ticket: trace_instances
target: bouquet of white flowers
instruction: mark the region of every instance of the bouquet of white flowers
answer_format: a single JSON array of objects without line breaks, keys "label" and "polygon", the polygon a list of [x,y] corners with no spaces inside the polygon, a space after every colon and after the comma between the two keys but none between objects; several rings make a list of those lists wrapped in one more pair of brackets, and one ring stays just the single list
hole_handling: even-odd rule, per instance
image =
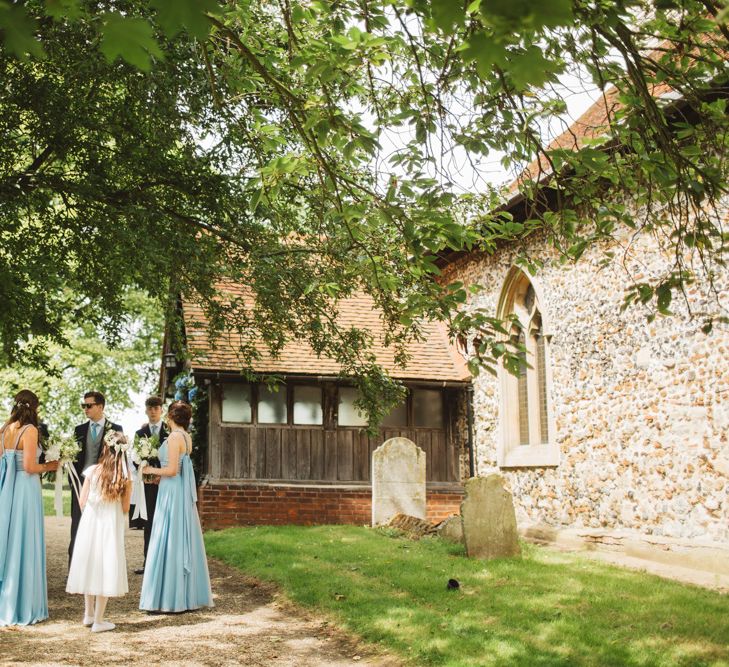
[{"label": "bouquet of white flowers", "polygon": [[138,466],[134,476],[134,486],[132,494],[132,503],[135,507],[132,519],[140,517],[146,520],[147,516],[146,501],[144,491],[144,481],[146,476],[143,475],[142,471],[148,464],[150,458],[158,458],[159,454],[159,436],[154,435],[150,436],[135,436],[132,448],[130,453],[132,461]]},{"label": "bouquet of white flowers", "polygon": [[159,454],[159,435],[152,435],[150,436],[135,436],[132,452],[132,461],[143,469],[148,463],[150,458],[158,458]]},{"label": "bouquet of white flowers", "polygon": [[62,516],[63,512],[62,505],[62,487],[63,471],[66,470],[70,482],[79,499],[81,484],[73,464],[82,448],[74,436],[61,436],[61,437],[51,438],[45,451],[45,460],[48,462],[59,461],[59,467],[55,475],[54,506],[57,516]]},{"label": "bouquet of white flowers", "polygon": [[55,438],[51,438],[45,453],[45,459],[50,462],[55,461],[59,461],[60,467],[75,460],[77,456],[81,451],[81,447],[77,440],[72,436],[63,436]]}]

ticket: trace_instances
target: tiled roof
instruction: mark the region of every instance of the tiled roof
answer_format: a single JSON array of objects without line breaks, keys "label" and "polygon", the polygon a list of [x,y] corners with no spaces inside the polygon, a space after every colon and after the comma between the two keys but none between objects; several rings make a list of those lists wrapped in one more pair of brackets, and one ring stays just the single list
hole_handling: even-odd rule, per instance
[{"label": "tiled roof", "polygon": [[[470,377],[465,361],[449,342],[446,327],[441,323],[427,323],[424,327],[424,341],[411,342],[406,348],[411,356],[405,369],[395,365],[393,349],[384,345],[383,324],[370,296],[358,295],[339,302],[337,324],[343,328],[355,327],[369,331],[373,338],[373,350],[380,365],[393,377],[401,380],[468,381]],[[237,352],[245,341],[239,334],[227,331],[214,341],[210,339],[206,318],[200,305],[183,299],[183,313],[186,330],[187,345],[193,371],[240,371],[242,366]],[[338,376],[341,367],[335,360],[325,357],[318,357],[305,340],[291,340],[275,359],[262,341],[252,341],[261,357],[253,363],[253,371],[259,373],[300,374],[322,376]],[[235,285],[224,288],[226,292],[252,302],[243,289]]]},{"label": "tiled roof", "polygon": [[[566,130],[548,145],[547,150],[554,150],[559,148],[575,150],[583,147],[586,139],[593,139],[602,135],[608,130],[610,118],[616,110],[618,103],[618,90],[612,87],[595,102]],[[540,154],[540,156],[525,167],[516,179],[509,186],[509,192],[516,192],[522,184],[536,180],[540,180],[546,176],[550,175],[550,165],[544,156]]]},{"label": "tiled roof", "polygon": [[[600,96],[567,130],[557,137],[548,145],[547,150],[565,149],[570,150],[577,150],[585,146],[587,140],[605,137],[608,142],[608,136],[610,120],[621,107],[618,90],[612,86]],[[509,193],[516,193],[523,184],[535,181],[540,181],[551,175],[551,168],[546,158],[541,155],[529,164],[509,186]],[[666,84],[654,85],[651,92],[654,98],[658,98],[671,92],[671,88]]]},{"label": "tiled roof", "polygon": [[[603,137],[609,142],[609,123],[614,114],[622,105],[618,98],[619,94],[617,88],[611,87],[580,116],[574,123],[547,146],[547,150],[563,149],[577,150],[585,146],[587,140]],[[547,184],[552,175],[550,164],[541,153],[538,158],[528,164],[508,187],[508,192],[511,196],[503,208],[507,210],[524,199],[526,195],[519,190],[529,183]],[[439,256],[439,265],[446,265],[458,257],[470,254],[470,251],[444,251]],[[656,98],[670,93],[672,89],[668,85],[661,84],[653,87],[652,93]]]}]

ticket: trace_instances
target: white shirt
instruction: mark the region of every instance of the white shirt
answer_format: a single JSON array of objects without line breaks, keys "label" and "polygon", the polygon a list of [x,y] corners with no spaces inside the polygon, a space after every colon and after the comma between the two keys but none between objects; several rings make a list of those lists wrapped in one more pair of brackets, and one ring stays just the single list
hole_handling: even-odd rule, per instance
[{"label": "white shirt", "polygon": [[154,424],[149,424],[150,431],[152,435],[159,435],[161,430],[161,426],[162,422],[161,421]]}]

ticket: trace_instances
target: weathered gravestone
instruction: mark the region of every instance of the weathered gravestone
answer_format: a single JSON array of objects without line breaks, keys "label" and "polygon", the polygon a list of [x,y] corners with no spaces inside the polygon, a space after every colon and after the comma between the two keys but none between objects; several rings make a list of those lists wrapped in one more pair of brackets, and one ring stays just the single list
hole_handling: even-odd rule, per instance
[{"label": "weathered gravestone", "polygon": [[465,498],[461,506],[461,512],[467,556],[487,559],[520,556],[515,512],[511,495],[506,489],[503,477],[497,474],[492,474],[484,478],[470,478],[465,485]]},{"label": "weathered gravestone", "polygon": [[420,448],[407,438],[396,437],[389,439],[374,451],[372,457],[372,525],[386,524],[395,514],[400,513],[424,519],[426,515],[426,455]]},{"label": "weathered gravestone", "polygon": [[462,544],[464,540],[462,520],[461,516],[454,515],[447,518],[438,526],[437,532],[440,537],[451,542]]}]

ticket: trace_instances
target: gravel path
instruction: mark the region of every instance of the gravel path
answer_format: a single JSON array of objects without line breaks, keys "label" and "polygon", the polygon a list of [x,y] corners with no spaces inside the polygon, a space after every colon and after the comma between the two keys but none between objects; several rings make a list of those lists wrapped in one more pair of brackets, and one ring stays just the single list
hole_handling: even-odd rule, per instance
[{"label": "gravel path", "polygon": [[209,558],[210,573],[216,608],[171,615],[151,615],[137,610],[142,577],[131,573],[142,562],[142,530],[127,531],[126,541],[130,591],[125,597],[109,599],[106,618],[118,626],[113,632],[93,634],[81,625],[83,597],[65,593],[70,518],[46,517],[46,533],[48,564],[49,620],[30,627],[0,628],[0,664],[69,665],[151,664],[162,665],[263,665],[267,667],[297,665],[316,666],[367,665],[392,667],[400,663],[390,657],[373,654],[330,624],[278,599],[272,587],[263,585],[218,561]]}]

